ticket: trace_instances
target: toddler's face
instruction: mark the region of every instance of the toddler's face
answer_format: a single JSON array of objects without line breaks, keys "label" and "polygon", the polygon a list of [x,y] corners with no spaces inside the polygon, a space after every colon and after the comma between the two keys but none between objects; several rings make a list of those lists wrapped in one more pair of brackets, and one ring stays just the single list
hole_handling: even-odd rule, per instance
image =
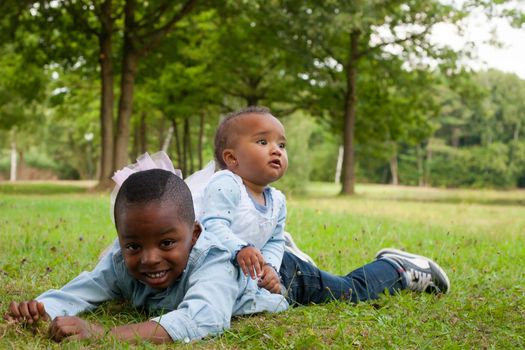
[{"label": "toddler's face", "polygon": [[238,133],[235,138],[234,145],[230,150],[234,158],[225,159],[229,169],[241,177],[245,180],[260,186],[265,186],[277,180],[283,176],[288,166],[288,162],[286,148],[286,138],[283,125],[274,116],[267,114],[250,114],[239,117],[237,128]]},{"label": "toddler's face", "polygon": [[182,274],[187,264],[190,252],[201,231],[200,227],[196,222],[190,225],[177,219],[177,211],[175,205],[169,201],[165,202],[155,202],[127,207],[117,218],[117,222],[119,241],[122,252],[127,268],[132,276],[153,288],[164,289],[173,284]]}]

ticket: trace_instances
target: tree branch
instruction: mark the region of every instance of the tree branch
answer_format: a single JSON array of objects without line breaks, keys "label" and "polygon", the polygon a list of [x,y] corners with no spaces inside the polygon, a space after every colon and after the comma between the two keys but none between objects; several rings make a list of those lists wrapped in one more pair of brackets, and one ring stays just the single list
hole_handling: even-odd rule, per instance
[{"label": "tree branch", "polygon": [[[64,1],[66,11],[75,19],[75,22],[79,24],[84,30],[86,32],[93,35],[98,37],[100,34],[100,32],[91,26],[89,24],[85,16],[82,15],[90,12],[86,11],[81,11],[70,1]],[[81,5],[88,6],[87,4],[82,1],[78,1]]]},{"label": "tree branch", "polygon": [[139,54],[143,54],[148,51],[155,47],[166,34],[171,30],[174,25],[191,12],[197,3],[197,0],[187,0],[179,12],[176,13],[166,24],[155,30],[149,33],[143,35],[139,35],[141,42],[146,43],[138,52]]},{"label": "tree branch", "polygon": [[372,46],[366,49],[361,51],[357,56],[358,59],[364,56],[385,46],[390,45],[400,44],[405,42],[414,40],[414,39],[422,37],[429,33],[431,27],[429,24],[422,32],[418,33],[414,33],[404,38],[399,38],[395,40],[387,42],[383,42],[374,46]]}]

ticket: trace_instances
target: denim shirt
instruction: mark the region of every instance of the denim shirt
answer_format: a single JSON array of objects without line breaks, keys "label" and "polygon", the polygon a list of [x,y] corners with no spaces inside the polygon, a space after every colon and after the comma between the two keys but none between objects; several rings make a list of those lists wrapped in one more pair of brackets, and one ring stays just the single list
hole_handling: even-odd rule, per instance
[{"label": "denim shirt", "polygon": [[222,170],[215,173],[204,190],[202,207],[197,218],[208,231],[214,233],[231,252],[232,261],[235,262],[235,258],[238,251],[249,243],[255,245],[261,252],[266,261],[278,271],[281,265],[285,247],[284,230],[286,218],[286,200],[284,195],[279,191],[269,186],[265,188],[264,193],[266,200],[266,206],[262,206],[254,202],[240,177],[228,170]]},{"label": "denim shirt", "polygon": [[190,253],[188,263],[180,278],[171,286],[165,290],[154,289],[133,278],[128,272],[117,240],[92,271],[82,273],[59,290],[50,290],[37,297],[38,301],[42,302],[51,319],[65,315],[71,316],[94,309],[103,302],[116,299],[125,299],[135,307],[142,308],[159,315],[151,320],[160,324],[169,334],[173,340],[181,340],[187,342],[213,334],[218,334],[230,327],[231,316],[255,313],[264,311],[277,312],[287,309],[289,304],[280,294],[271,294],[266,290],[257,287],[256,281],[246,277],[230,263],[230,254],[213,235],[203,230],[199,238]]}]

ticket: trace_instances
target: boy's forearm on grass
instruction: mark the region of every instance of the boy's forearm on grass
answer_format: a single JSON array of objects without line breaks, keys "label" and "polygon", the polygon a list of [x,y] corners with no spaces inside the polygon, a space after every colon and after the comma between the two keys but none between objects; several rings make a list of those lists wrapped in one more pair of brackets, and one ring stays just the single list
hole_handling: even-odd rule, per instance
[{"label": "boy's forearm on grass", "polygon": [[168,333],[159,323],[152,321],[146,321],[146,322],[121,326],[110,329],[108,333],[118,339],[131,342],[136,341],[147,340],[157,344],[163,343],[172,342],[172,339]]}]

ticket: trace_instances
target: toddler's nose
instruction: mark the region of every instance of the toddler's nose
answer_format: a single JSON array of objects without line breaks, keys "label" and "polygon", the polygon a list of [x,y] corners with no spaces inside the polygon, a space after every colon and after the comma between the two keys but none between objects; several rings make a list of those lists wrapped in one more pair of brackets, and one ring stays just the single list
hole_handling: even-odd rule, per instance
[{"label": "toddler's nose", "polygon": [[272,144],[272,151],[271,149],[272,154],[280,155],[282,154],[282,150],[279,146],[278,144],[274,144],[273,146]]}]

